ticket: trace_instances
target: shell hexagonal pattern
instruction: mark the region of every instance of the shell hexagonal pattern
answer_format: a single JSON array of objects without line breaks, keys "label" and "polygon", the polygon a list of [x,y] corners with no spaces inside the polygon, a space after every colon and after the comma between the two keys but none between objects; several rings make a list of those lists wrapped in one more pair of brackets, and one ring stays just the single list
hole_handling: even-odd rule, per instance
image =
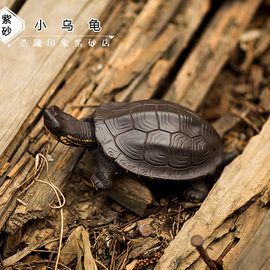
[{"label": "shell hexagonal pattern", "polygon": [[99,144],[105,155],[115,162],[120,168],[133,174],[150,178],[177,180],[192,180],[200,178],[213,173],[222,161],[222,154],[223,150],[220,137],[208,122],[192,111],[186,108],[168,101],[156,100],[146,100],[129,103],[119,103],[103,104],[98,107],[94,114],[95,132],[97,143]]}]

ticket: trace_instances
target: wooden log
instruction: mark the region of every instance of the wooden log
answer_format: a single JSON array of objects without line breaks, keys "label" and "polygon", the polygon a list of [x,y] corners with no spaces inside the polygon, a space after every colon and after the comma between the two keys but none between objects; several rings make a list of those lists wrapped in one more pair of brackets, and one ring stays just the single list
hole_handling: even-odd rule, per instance
[{"label": "wooden log", "polygon": [[265,270],[269,269],[270,261],[270,240],[269,242],[270,236],[270,211],[268,211],[261,225],[252,238],[248,244],[244,249],[235,262],[232,267],[228,268],[231,270],[244,270],[248,269],[251,270],[255,270],[259,269],[261,270]]},{"label": "wooden log", "polygon": [[122,175],[114,179],[114,187],[110,190],[105,193],[117,202],[135,213],[140,216],[144,215],[146,211],[148,206],[149,206],[153,203],[154,199],[152,192],[149,190],[143,182],[136,180],[125,175]]},{"label": "wooden log", "polygon": [[172,241],[154,270],[169,269],[185,269],[191,267],[194,269],[205,269],[205,265],[195,248],[191,246],[190,240],[193,235],[201,234],[205,241],[204,246],[212,259],[217,260],[227,246],[236,243],[227,253],[223,259],[223,265],[224,269],[228,269],[236,259],[237,256],[248,242],[253,234],[259,226],[268,210],[266,205],[269,203],[270,197],[269,177],[270,173],[270,117],[263,127],[259,135],[252,138],[245,149],[243,153],[227,166],[198,211],[188,222],[186,222],[174,240]]},{"label": "wooden log", "polygon": [[263,2],[260,0],[245,0],[243,1],[225,1],[216,13],[194,49],[190,54],[178,74],[176,79],[168,91],[163,98],[172,101],[177,102],[194,110],[196,110],[207,93],[216,77],[228,59],[232,51],[236,46],[240,36],[243,32],[259,6]]}]

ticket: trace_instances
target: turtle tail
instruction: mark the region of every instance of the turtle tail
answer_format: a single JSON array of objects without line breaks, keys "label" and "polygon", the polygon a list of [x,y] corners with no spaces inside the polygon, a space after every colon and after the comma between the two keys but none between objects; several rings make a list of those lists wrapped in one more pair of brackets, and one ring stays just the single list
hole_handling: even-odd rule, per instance
[{"label": "turtle tail", "polygon": [[226,166],[227,165],[239,155],[240,154],[236,151],[233,151],[229,152],[223,153],[222,160],[222,166]]}]

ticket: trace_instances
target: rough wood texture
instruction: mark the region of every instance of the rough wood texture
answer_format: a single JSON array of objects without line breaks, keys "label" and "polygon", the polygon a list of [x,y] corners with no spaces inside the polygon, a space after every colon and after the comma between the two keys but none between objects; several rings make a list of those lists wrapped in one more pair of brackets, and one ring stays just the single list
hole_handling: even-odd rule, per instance
[{"label": "rough wood texture", "polygon": [[47,244],[55,241],[55,239],[52,239],[48,240],[44,240],[38,241],[35,243],[29,245],[20,251],[16,253],[8,258],[4,260],[3,261],[3,266],[8,267],[6,266],[14,265],[14,264],[22,259],[29,254],[34,250],[39,248]]},{"label": "rough wood texture", "polygon": [[233,266],[228,269],[233,270],[247,270],[245,269],[254,270],[265,270],[269,269],[270,263],[270,240],[269,242],[270,236],[270,211],[268,211],[261,225],[245,248],[236,261]]},{"label": "rough wood texture", "polygon": [[118,178],[114,179],[114,185],[112,189],[106,193],[117,202],[122,205],[131,210],[135,213],[140,216],[144,215],[146,211],[148,206],[153,203],[153,196],[150,190],[146,187],[144,183],[133,179],[125,175],[123,175]]},{"label": "rough wood texture", "polygon": [[[34,49],[22,48],[18,49],[18,42],[8,48],[8,57],[7,54],[7,46],[0,46],[1,70],[1,74],[5,79],[0,81],[1,96],[2,104],[0,107],[1,120],[0,125],[0,158],[6,152],[9,145],[17,134],[24,121],[25,121],[63,66],[75,49],[74,45],[66,48],[59,46],[38,48],[38,53]],[[51,29],[49,34],[60,35],[55,38],[55,42],[59,43],[61,39],[67,36],[67,31],[62,31],[60,27],[52,27],[59,19],[68,17],[73,19],[76,26],[72,35],[78,35],[82,37],[88,31],[87,24],[89,17],[100,17],[103,10],[110,1],[101,1],[95,0],[90,2],[85,0],[77,1],[72,1],[67,5],[65,0],[57,1],[48,1],[38,2],[34,0],[28,0],[18,14],[18,15],[25,20],[26,28],[23,35],[36,35],[37,31],[34,28],[36,18],[42,18]],[[74,42],[75,36],[68,39]]]},{"label": "rough wood texture", "polygon": [[[102,97],[105,95],[115,95],[116,101],[124,101],[151,98],[158,89],[164,78],[168,74],[178,58],[185,48],[209,9],[210,5],[208,0],[199,1],[175,0],[166,1],[162,0],[151,0],[146,2],[142,10],[130,27],[128,34],[126,36],[115,50],[108,63],[97,77],[97,87],[94,93],[96,97]],[[88,102],[96,101],[90,98]],[[194,19],[190,20],[191,16]]]},{"label": "rough wood texture", "polygon": [[[36,181],[21,199],[24,203],[17,206],[15,211],[6,223],[5,231],[12,234],[20,227],[29,220],[44,217],[47,212],[50,208],[47,202],[53,202],[55,198],[55,194],[52,189],[52,188],[47,185],[37,182]],[[75,165],[81,152],[81,149],[73,148],[68,148],[64,145],[58,144],[55,151],[52,155],[54,162],[50,162],[50,173],[54,182],[56,186],[61,187],[63,184],[64,179],[66,179]],[[46,181],[46,170],[45,169],[39,178]],[[15,183],[19,184],[18,179]],[[13,190],[10,186],[9,190]],[[11,199],[9,196],[7,200]],[[28,164],[30,166],[32,165]]]},{"label": "rough wood texture", "polygon": [[6,7],[10,8],[17,2],[19,1],[15,0],[2,0],[0,5],[0,9],[4,8],[2,7]]},{"label": "rough wood texture", "polygon": [[228,59],[230,54],[237,44],[240,36],[255,13],[258,7],[263,2],[260,0],[246,0],[242,1],[225,1],[210,23],[205,32],[200,39],[180,70],[174,82],[164,98],[181,104],[195,110],[201,103],[217,75]]},{"label": "rough wood texture", "polygon": [[269,181],[270,173],[270,117],[265,124],[260,134],[251,139],[243,153],[225,168],[221,176],[210,192],[208,196],[195,216],[186,223],[167,249],[154,270],[169,269],[200,269],[205,269],[205,264],[199,257],[198,253],[190,243],[190,238],[194,235],[199,234],[206,240],[204,245],[212,259],[217,260],[224,249],[233,242],[238,243],[234,247],[230,249],[228,255],[223,260],[225,270],[234,262],[237,256],[248,242],[256,229],[257,229],[268,210],[265,204],[269,203],[270,195]]}]

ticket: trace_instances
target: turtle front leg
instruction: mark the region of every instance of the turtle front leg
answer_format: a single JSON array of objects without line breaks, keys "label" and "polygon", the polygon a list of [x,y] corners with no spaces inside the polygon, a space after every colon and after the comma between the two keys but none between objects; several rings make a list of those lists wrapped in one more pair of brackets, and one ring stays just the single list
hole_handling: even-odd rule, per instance
[{"label": "turtle front leg", "polygon": [[205,184],[203,179],[194,181],[188,183],[188,188],[184,190],[183,195],[188,199],[195,201],[203,201],[206,197],[209,191]]},{"label": "turtle front leg", "polygon": [[93,184],[97,190],[110,190],[112,187],[113,181],[112,183],[112,178],[115,174],[116,170],[115,166],[102,154],[100,150],[96,147],[97,148],[89,148],[90,151],[96,160],[97,162],[97,172],[93,174],[91,180]]}]

